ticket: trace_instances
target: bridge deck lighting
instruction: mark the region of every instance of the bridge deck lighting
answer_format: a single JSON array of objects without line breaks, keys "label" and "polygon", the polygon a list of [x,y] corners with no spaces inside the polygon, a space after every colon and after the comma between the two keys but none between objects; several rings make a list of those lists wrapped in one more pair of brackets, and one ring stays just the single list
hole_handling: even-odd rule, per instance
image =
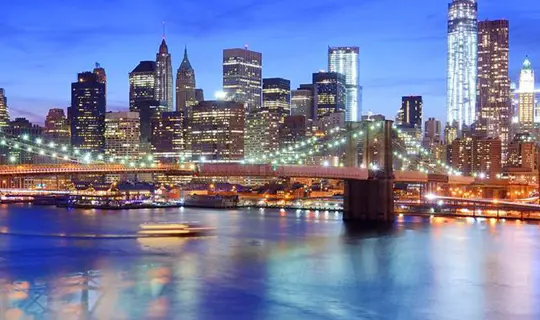
[{"label": "bridge deck lighting", "polygon": [[428,200],[433,200],[437,197],[432,193],[429,193],[425,195],[425,198]]},{"label": "bridge deck lighting", "polygon": [[36,140],[36,144],[38,144],[38,145],[42,143],[42,139],[41,138],[37,138]]},{"label": "bridge deck lighting", "polygon": [[40,151],[39,149],[39,154],[42,155],[46,154],[45,153],[45,152],[42,148]]},{"label": "bridge deck lighting", "polygon": [[325,160],[323,163],[324,168],[325,167],[329,167],[330,165],[329,161]]},{"label": "bridge deck lighting", "polygon": [[22,137],[23,140],[28,140],[29,138],[28,134],[24,134]]}]

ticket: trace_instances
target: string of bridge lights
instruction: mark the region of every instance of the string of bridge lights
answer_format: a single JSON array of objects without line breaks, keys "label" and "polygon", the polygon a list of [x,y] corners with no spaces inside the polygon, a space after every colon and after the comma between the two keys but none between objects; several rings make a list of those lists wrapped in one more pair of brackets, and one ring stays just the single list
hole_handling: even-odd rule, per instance
[{"label": "string of bridge lights", "polygon": [[[249,158],[243,161],[249,163],[257,163],[270,161],[274,165],[285,164],[295,162],[303,165],[305,158],[312,156],[320,151],[334,148],[345,144],[348,141],[346,137],[339,138],[333,141],[321,144],[323,146],[315,144],[322,140],[317,137],[313,137],[283,149],[259,157]],[[449,165],[439,160],[433,162],[440,167],[442,171],[457,175],[462,175],[459,171],[455,170]],[[420,155],[430,155],[429,151],[421,146],[422,145],[418,143],[413,146]],[[404,154],[394,151],[394,155],[404,162],[412,163],[410,158]],[[352,137],[357,138],[364,135],[363,128],[360,128],[352,132]],[[343,133],[341,127],[337,127],[329,130],[329,137],[339,133]],[[431,173],[429,169],[419,163],[417,168],[420,172]],[[382,127],[382,123],[378,123],[370,125],[369,129],[372,130]],[[405,134],[395,126],[392,127],[402,139]],[[299,152],[306,147],[312,147],[310,151]],[[372,163],[369,168],[376,169]]]},{"label": "string of bridge lights", "polygon": [[[10,139],[3,136],[0,140],[0,146],[6,146],[18,151],[22,151],[52,158],[52,159],[75,163],[87,164],[96,163],[105,163],[126,165],[130,167],[151,167],[155,166],[153,155],[148,155],[145,160],[136,160],[110,155],[106,158],[104,154],[99,154],[95,155],[90,152],[84,152],[77,148],[72,148],[66,145],[59,144],[52,141],[47,142],[40,138],[30,139],[29,135],[24,134],[16,138]],[[17,156],[11,155],[7,158],[11,164],[17,162]]]}]

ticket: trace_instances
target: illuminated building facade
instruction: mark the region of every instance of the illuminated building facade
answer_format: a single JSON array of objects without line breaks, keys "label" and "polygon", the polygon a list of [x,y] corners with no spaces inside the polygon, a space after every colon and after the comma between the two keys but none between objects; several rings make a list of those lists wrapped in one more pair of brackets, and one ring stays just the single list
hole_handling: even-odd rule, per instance
[{"label": "illuminated building facade", "polygon": [[313,74],[314,96],[314,103],[317,119],[328,115],[332,113],[341,112],[345,113],[346,109],[346,96],[345,77],[343,74],[334,72],[319,72]]},{"label": "illuminated building facade", "polygon": [[59,108],[54,108],[49,110],[45,120],[45,124],[43,132],[44,138],[48,140],[54,141],[59,144],[66,145],[71,144],[71,136],[69,123],[67,119],[63,109]]},{"label": "illuminated building facade", "polygon": [[252,111],[261,108],[262,90],[262,54],[257,52],[246,49],[236,48],[234,49],[227,49],[223,50],[223,90],[226,95],[226,99],[232,101],[245,104],[248,111]]},{"label": "illuminated building facade", "polygon": [[171,55],[168,51],[168,47],[165,40],[164,36],[160,45],[158,53],[156,55],[156,63],[155,86],[155,97],[160,103],[162,105],[166,106],[166,110],[172,110],[173,106],[173,73],[172,68]]},{"label": "illuminated building facade", "polygon": [[158,117],[153,118],[152,123],[152,153],[155,157],[164,162],[174,163],[186,160],[185,147],[185,134],[184,125],[185,121],[183,112],[175,111],[177,112],[164,112]]},{"label": "illuminated building facade", "polygon": [[448,48],[447,93],[447,122],[451,124],[457,123],[458,131],[461,131],[463,125],[471,126],[475,120],[476,106],[477,59],[477,40],[478,36],[477,13],[477,5],[476,0],[454,0],[449,4],[448,23]]},{"label": "illuminated building facade", "polygon": [[469,136],[462,138],[458,138],[453,141],[451,147],[451,166],[465,175],[478,175],[483,174],[487,178],[494,178],[501,173],[502,166],[501,161],[501,141],[497,138],[484,138],[476,136]]},{"label": "illuminated building facade", "polygon": [[95,66],[94,70],[93,68],[93,73],[96,74],[97,80],[97,81],[106,85],[107,79],[105,69],[98,63],[96,63]]},{"label": "illuminated building facade", "polygon": [[141,151],[147,152],[150,148],[150,141],[152,132],[151,127],[152,118],[156,116],[161,112],[166,110],[166,106],[162,105],[156,97],[156,62],[152,61],[141,61],[132,71],[129,75],[129,79],[130,89],[129,93],[130,101],[130,111],[139,113],[140,123]]},{"label": "illuminated building facade", "polygon": [[508,148],[508,157],[507,166],[513,168],[519,168],[531,172],[535,169],[535,166],[537,154],[536,142],[529,133],[525,133],[521,134],[517,134],[511,142]]},{"label": "illuminated building facade", "polygon": [[305,141],[306,136],[309,136],[308,131],[308,122],[305,116],[301,115],[292,115],[286,117],[280,127],[279,140],[279,145],[280,149],[285,149],[303,141]]},{"label": "illuminated building facade", "polygon": [[244,157],[244,137],[245,115],[244,105],[240,103],[229,101],[204,101],[192,107],[192,117],[187,121],[190,122],[192,142],[192,159],[195,161],[241,161]]},{"label": "illuminated building facade", "polygon": [[291,98],[290,81],[285,79],[279,78],[267,78],[263,80],[263,107],[271,111],[277,112],[280,116],[279,122],[282,123],[285,117],[290,115],[291,109]]},{"label": "illuminated building facade", "polygon": [[313,85],[302,85],[298,89],[291,91],[291,115],[303,115],[307,119],[313,119]]},{"label": "illuminated building facade", "polygon": [[346,116],[346,121],[359,121],[361,117],[361,92],[359,82],[359,47],[328,47],[328,70],[331,72],[341,73],[345,76],[346,98],[345,104]]},{"label": "illuminated building facade", "polygon": [[195,98],[197,103],[204,101],[204,90],[199,88],[195,90]]},{"label": "illuminated building facade", "polygon": [[279,131],[280,125],[283,121],[283,114],[277,109],[271,109],[264,107],[257,110],[246,113],[245,128],[245,137],[244,142],[246,159],[260,158],[263,154],[277,151],[279,147]]},{"label": "illuminated building facade", "polygon": [[110,112],[106,113],[105,124],[106,125],[105,132],[105,154],[120,157],[124,159],[137,159],[140,154],[140,125],[139,112]]},{"label": "illuminated building facade", "polygon": [[[15,118],[15,120],[11,121],[9,126],[3,129],[7,136],[20,137],[25,135],[29,137],[30,140],[34,140],[37,138],[41,138],[43,132],[42,127],[31,123],[27,118]],[[45,155],[41,156],[38,154],[17,149],[12,148],[8,154],[8,163],[27,164],[40,164],[53,162],[51,158]]]},{"label": "illuminated building facade", "polygon": [[402,104],[400,109],[396,118],[396,125],[403,127],[414,128],[422,128],[423,102],[422,96],[407,96],[402,98]]},{"label": "illuminated building facade", "polygon": [[527,56],[522,66],[519,80],[518,107],[518,115],[519,127],[522,132],[531,132],[534,126],[535,93],[535,75],[530,61]]},{"label": "illuminated building facade", "polygon": [[9,117],[7,101],[7,96],[6,98],[5,92],[3,88],[0,88],[0,131],[4,128],[9,126],[9,121],[10,123]]},{"label": "illuminated building facade", "polygon": [[478,66],[477,97],[477,120],[475,130],[482,135],[492,137],[498,137],[502,143],[503,160],[505,159],[506,151],[509,140],[509,135],[511,120],[510,82],[509,75],[509,24],[508,20],[495,20],[493,21],[482,21],[478,23]]},{"label": "illuminated building facade", "polygon": [[192,67],[188,58],[187,47],[184,51],[184,56],[180,66],[177,71],[176,80],[176,111],[180,111],[189,116],[190,112],[190,108],[197,103],[196,94],[196,82],[194,69]]},{"label": "illuminated building facade", "polygon": [[78,74],[78,81],[72,84],[71,106],[68,111],[68,116],[71,126],[71,143],[73,147],[86,151],[103,152],[105,147],[105,115],[106,109],[105,88],[105,84],[99,81],[98,76],[92,72],[84,72]]}]

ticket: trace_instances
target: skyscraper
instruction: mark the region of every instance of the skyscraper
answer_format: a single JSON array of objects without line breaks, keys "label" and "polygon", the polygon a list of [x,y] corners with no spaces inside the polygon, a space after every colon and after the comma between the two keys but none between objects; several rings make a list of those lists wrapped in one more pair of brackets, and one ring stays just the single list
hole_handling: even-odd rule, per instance
[{"label": "skyscraper", "polygon": [[450,125],[456,122],[459,130],[465,125],[469,126],[473,124],[475,118],[476,106],[477,56],[477,40],[478,36],[477,31],[478,27],[477,22],[477,5],[476,0],[454,0],[449,4],[448,25],[448,59],[447,82],[447,121]]},{"label": "skyscraper", "polygon": [[346,96],[345,77],[343,74],[334,72],[319,72],[313,74],[314,96],[314,103],[316,114],[316,119],[335,112],[345,112],[346,106]]},{"label": "skyscraper", "polygon": [[360,121],[362,111],[360,107],[361,93],[359,83],[359,47],[328,47],[328,68],[330,72],[336,72],[345,75],[346,99],[346,121]]},{"label": "skyscraper", "polygon": [[5,96],[5,92],[3,88],[0,88],[0,131],[4,128],[9,126],[10,121],[9,118],[7,102],[7,97]]},{"label": "skyscraper", "polygon": [[196,96],[196,82],[194,69],[192,67],[188,58],[187,49],[185,47],[184,56],[180,66],[177,71],[176,82],[176,111],[180,111],[187,115],[191,114],[188,109],[197,103]]},{"label": "skyscraper", "polygon": [[279,122],[282,122],[286,116],[290,115],[291,105],[291,99],[290,80],[279,78],[264,78],[263,81],[263,107],[268,109],[272,111],[276,111],[280,116]]},{"label": "skyscraper", "polygon": [[518,105],[518,113],[519,127],[522,132],[531,131],[534,126],[535,88],[535,75],[530,61],[528,57],[526,57],[521,70],[519,82],[518,97],[519,100]]},{"label": "skyscraper", "polygon": [[262,53],[251,51],[246,48],[243,49],[239,48],[223,50],[223,89],[226,95],[225,99],[245,104],[248,111],[256,110],[261,107],[262,89]]},{"label": "skyscraper", "polygon": [[173,112],[163,112],[160,117],[156,117],[152,119],[152,153],[160,160],[164,162],[175,163],[179,160],[190,160],[185,158],[185,130],[184,125],[185,121],[183,112],[179,111]]},{"label": "skyscraper", "polygon": [[153,61],[141,61],[132,71],[129,75],[130,91],[130,111],[139,112],[140,122],[141,150],[145,152],[149,151],[150,146],[151,128],[151,119],[155,116],[166,109],[156,98],[156,63]]},{"label": "skyscraper", "polygon": [[304,85],[295,90],[291,91],[291,115],[301,115],[305,116],[306,120],[313,119],[313,85],[308,85],[311,87],[307,87]]},{"label": "skyscraper", "polygon": [[402,105],[399,112],[396,120],[396,124],[402,127],[415,128],[419,128],[421,131],[422,125],[423,101],[422,96],[403,96],[402,99]]},{"label": "skyscraper", "polygon": [[139,157],[140,135],[140,121],[138,112],[127,112],[110,112],[106,113],[105,123],[106,125],[105,136],[106,154],[124,158],[125,159],[136,159]]},{"label": "skyscraper", "polygon": [[71,105],[68,114],[71,125],[71,142],[73,147],[88,151],[103,151],[105,146],[105,139],[104,135],[105,129],[105,115],[106,109],[105,88],[105,84],[99,81],[98,76],[92,72],[84,72],[78,74],[78,80],[71,85],[72,92],[71,99]]},{"label": "skyscraper", "polygon": [[173,110],[173,73],[172,68],[171,55],[168,51],[168,47],[165,40],[164,35],[157,54],[156,55],[156,66],[155,89],[155,97],[162,105],[166,105],[168,110]]},{"label": "skyscraper", "polygon": [[104,83],[106,86],[106,81],[107,79],[105,70],[100,64],[96,62],[95,64],[95,68],[93,69],[93,73],[96,74],[98,81],[99,82]]},{"label": "skyscraper", "polygon": [[69,123],[66,117],[63,109],[59,108],[54,108],[49,110],[45,120],[45,124],[43,132],[45,139],[54,141],[60,144],[71,144],[71,137]]},{"label": "skyscraper", "polygon": [[192,107],[192,117],[188,120],[191,126],[192,146],[192,159],[197,161],[202,160],[211,161],[215,160],[236,161],[244,159],[244,126],[245,112],[243,104],[229,101],[204,101]]},{"label": "skyscraper", "polygon": [[509,142],[509,132],[511,117],[510,84],[509,73],[509,24],[508,20],[498,20],[490,21],[486,20],[478,23],[478,61],[477,104],[477,122],[475,130],[486,136],[497,137],[501,140],[502,144],[503,159],[505,159],[506,150]]}]

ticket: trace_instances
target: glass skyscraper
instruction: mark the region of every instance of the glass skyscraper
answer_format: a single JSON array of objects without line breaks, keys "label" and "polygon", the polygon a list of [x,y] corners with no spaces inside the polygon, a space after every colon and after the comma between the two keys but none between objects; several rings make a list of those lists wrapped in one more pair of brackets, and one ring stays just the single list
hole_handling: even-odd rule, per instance
[{"label": "glass skyscraper", "polygon": [[477,31],[478,27],[477,22],[477,5],[476,0],[454,0],[449,4],[448,25],[448,59],[447,82],[447,122],[450,124],[456,124],[461,131],[463,125],[471,126],[475,120],[476,104],[477,60],[477,41],[478,35]]},{"label": "glass skyscraper", "polygon": [[3,88],[0,88],[0,129],[4,128],[9,126],[10,119],[9,118],[8,112],[7,99]]},{"label": "glass skyscraper", "polygon": [[346,98],[346,121],[359,121],[361,117],[361,93],[359,85],[359,47],[328,47],[328,66],[329,72],[335,72],[343,74],[345,76]]}]

